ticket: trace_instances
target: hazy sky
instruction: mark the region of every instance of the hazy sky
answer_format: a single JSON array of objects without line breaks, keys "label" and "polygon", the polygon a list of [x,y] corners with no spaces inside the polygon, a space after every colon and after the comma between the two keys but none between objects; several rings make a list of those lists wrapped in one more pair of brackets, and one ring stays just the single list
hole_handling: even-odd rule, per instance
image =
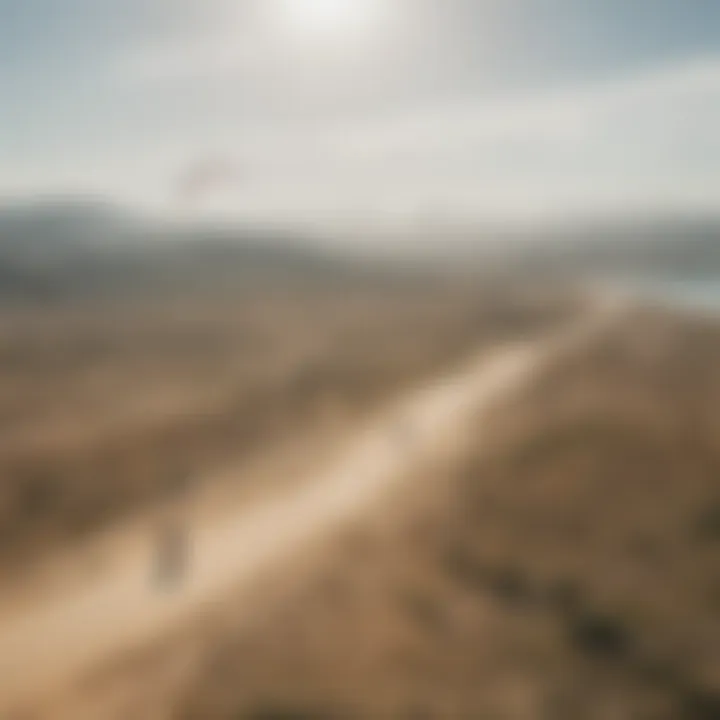
[{"label": "hazy sky", "polygon": [[177,183],[190,168],[219,160],[238,169],[237,175],[216,186],[211,209],[248,217],[299,219],[446,217],[483,218],[653,210],[720,210],[720,0],[0,0],[0,194],[92,191],[173,210]]}]

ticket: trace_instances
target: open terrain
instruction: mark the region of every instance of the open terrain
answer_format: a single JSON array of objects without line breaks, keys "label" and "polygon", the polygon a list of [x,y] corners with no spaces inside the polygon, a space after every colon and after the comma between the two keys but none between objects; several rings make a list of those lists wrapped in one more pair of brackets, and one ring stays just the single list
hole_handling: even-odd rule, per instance
[{"label": "open terrain", "polygon": [[[470,407],[488,381],[474,370],[464,385],[443,387],[443,377],[472,360],[484,365],[497,347],[543,335],[581,313],[584,301],[573,295],[554,292],[501,292],[416,280],[406,282],[289,288],[262,287],[235,293],[205,291],[189,299],[160,292],[152,301],[106,298],[94,303],[5,307],[1,320],[0,357],[4,367],[2,466],[2,596],[0,600],[0,636],[3,648],[0,699],[3,709],[34,696],[49,717],[59,717],[66,705],[53,702],[53,692],[102,668],[186,628],[198,629],[197,614],[208,602],[217,603],[256,566],[275,566],[274,557],[354,509],[364,489],[401,477],[406,467],[402,436],[419,421],[419,450],[447,434],[444,418],[455,428],[460,407]],[[152,583],[152,538],[179,476],[190,479],[186,521],[192,527],[194,560],[188,591],[164,600]],[[381,419],[402,397],[413,398],[406,430],[403,419]],[[303,507],[309,514],[304,520],[291,520]],[[423,460],[410,452],[408,468]]]},{"label": "open terrain", "polygon": [[[143,720],[354,718],[492,718],[557,720],[714,719],[720,711],[718,569],[720,328],[714,319],[584,300],[575,294],[412,282],[399,285],[331,287],[246,295],[208,294],[184,304],[165,295],[152,305],[63,306],[57,315],[15,308],[4,317],[6,345],[24,360],[10,365],[26,395],[29,422],[10,413],[3,459],[36,462],[46,473],[4,473],[9,522],[0,618],[2,708],[26,708],[24,717],[81,720],[134,717]],[[167,500],[168,479],[179,473],[192,477],[193,571],[173,592],[152,585],[152,525]]]},{"label": "open terrain", "polygon": [[467,718],[709,720],[720,716],[720,514],[719,454],[720,330],[716,322],[639,310],[547,366],[535,379],[488,414],[479,414],[456,455],[426,467],[391,511],[347,528],[332,549],[250,626],[230,620],[218,629],[214,648],[196,664],[176,714],[183,718]]},{"label": "open terrain", "polygon": [[181,475],[201,490],[209,477],[229,477],[223,470],[312,429],[336,430],[466,354],[507,334],[539,327],[571,308],[565,299],[509,301],[446,286],[358,285],[307,288],[265,287],[242,291],[160,296],[134,301],[128,299],[34,307],[7,308],[0,313],[0,564],[13,570],[73,537],[85,535],[166,498],[168,484]]}]

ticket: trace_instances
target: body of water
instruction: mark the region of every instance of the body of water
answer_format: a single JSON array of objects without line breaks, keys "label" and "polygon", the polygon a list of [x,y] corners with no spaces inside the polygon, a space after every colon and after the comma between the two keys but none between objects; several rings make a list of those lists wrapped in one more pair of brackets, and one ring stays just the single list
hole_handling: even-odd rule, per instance
[{"label": "body of water", "polygon": [[694,279],[684,279],[676,278],[630,281],[621,284],[623,290],[629,292],[642,300],[654,302],[665,305],[677,306],[705,313],[716,313],[720,316],[720,276],[712,278]]}]

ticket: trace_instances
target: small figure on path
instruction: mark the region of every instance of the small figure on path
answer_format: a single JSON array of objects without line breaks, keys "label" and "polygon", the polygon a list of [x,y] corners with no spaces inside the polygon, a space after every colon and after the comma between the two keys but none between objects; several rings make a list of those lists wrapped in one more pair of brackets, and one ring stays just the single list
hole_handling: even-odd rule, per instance
[{"label": "small figure on path", "polygon": [[166,508],[162,513],[161,525],[157,540],[155,568],[155,580],[159,586],[165,588],[177,586],[187,574],[189,565],[190,547],[190,534],[187,502],[190,486],[189,478],[185,474],[172,476],[167,486]]}]

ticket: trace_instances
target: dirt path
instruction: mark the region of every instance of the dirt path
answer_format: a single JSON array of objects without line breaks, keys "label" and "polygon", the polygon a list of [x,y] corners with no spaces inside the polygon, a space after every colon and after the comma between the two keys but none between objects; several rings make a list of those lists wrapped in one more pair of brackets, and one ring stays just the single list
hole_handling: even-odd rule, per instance
[{"label": "dirt path", "polygon": [[576,343],[604,323],[609,313],[604,310],[595,318],[545,340],[509,347],[475,359],[453,374],[427,386],[392,409],[362,435],[339,461],[324,470],[311,482],[299,482],[296,489],[217,522],[203,522],[194,527],[191,570],[183,585],[171,592],[160,590],[152,580],[152,539],[145,534],[130,539],[123,556],[100,573],[79,582],[69,591],[36,599],[0,618],[0,711],[30,704],[42,696],[78,679],[97,666],[180,628],[203,604],[250,583],[264,569],[281,565],[303,546],[326,535],[379,502],[431,453],[441,450],[465,424],[471,415],[491,406],[500,397],[529,378],[540,364],[570,343]]}]

